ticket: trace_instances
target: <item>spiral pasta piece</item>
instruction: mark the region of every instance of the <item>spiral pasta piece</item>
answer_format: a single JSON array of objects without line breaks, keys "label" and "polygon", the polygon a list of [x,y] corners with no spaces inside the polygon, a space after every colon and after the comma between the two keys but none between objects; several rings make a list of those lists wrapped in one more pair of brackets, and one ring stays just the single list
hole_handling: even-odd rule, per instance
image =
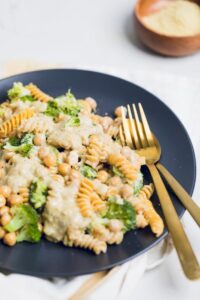
[{"label": "spiral pasta piece", "polygon": [[163,221],[159,215],[155,210],[152,203],[149,199],[151,196],[153,192],[153,185],[151,184],[149,185],[145,185],[142,189],[139,194],[139,198],[144,204],[144,209],[143,213],[145,218],[149,224],[153,233],[155,233],[157,237],[161,235],[164,229],[164,225]]},{"label": "spiral pasta piece", "polygon": [[22,197],[24,202],[28,202],[29,198],[29,188],[27,187],[22,187],[19,189],[19,193],[21,197]]},{"label": "spiral pasta piece", "polygon": [[3,136],[7,136],[12,132],[18,127],[19,127],[24,119],[28,119],[32,117],[34,113],[34,110],[31,108],[29,108],[17,114],[13,115],[10,119],[6,121],[2,124],[0,126],[0,135]]},{"label": "spiral pasta piece", "polygon": [[93,192],[91,196],[90,197],[91,204],[95,212],[100,212],[104,211],[106,207],[105,203],[106,202],[102,200],[97,193]]},{"label": "spiral pasta piece", "polygon": [[94,223],[92,227],[92,235],[99,240],[107,242],[109,239],[110,241],[111,232],[103,225],[99,223]]},{"label": "spiral pasta piece", "polygon": [[108,244],[120,244],[122,242],[124,235],[122,231],[118,231],[120,232],[111,233],[110,237],[107,241]]},{"label": "spiral pasta piece", "polygon": [[30,92],[33,98],[42,102],[47,102],[52,99],[52,97],[45,93],[40,90],[37,86],[32,83],[30,83],[30,84],[25,87],[30,91]]},{"label": "spiral pasta piece", "polygon": [[69,231],[69,237],[72,246],[79,247],[92,250],[93,251],[97,254],[100,254],[101,252],[105,253],[107,249],[107,246],[105,242],[97,239],[92,236],[88,234],[82,233],[81,231],[77,230],[73,230]]},{"label": "spiral pasta piece", "polygon": [[85,155],[85,159],[87,164],[92,166],[95,167],[99,164],[100,161],[104,161],[107,155],[107,154],[103,146],[100,142],[98,136],[94,135],[93,134],[90,138],[90,141]]},{"label": "spiral pasta piece", "polygon": [[93,209],[91,203],[90,198],[93,192],[94,188],[94,187],[91,181],[84,177],[80,184],[79,190],[76,201],[81,213],[84,217],[91,217],[93,213]]},{"label": "spiral pasta piece", "polygon": [[46,131],[50,131],[52,130],[54,125],[52,119],[46,116],[36,116],[32,118],[27,120],[24,120],[21,125],[18,129],[18,132],[22,132],[23,133],[28,132],[41,133],[45,133]]},{"label": "spiral pasta piece", "polygon": [[114,154],[110,154],[108,157],[108,163],[118,168],[121,173],[128,179],[130,180],[134,180],[137,178],[138,168],[134,167],[129,160],[124,157],[125,156],[118,154],[120,155]]}]

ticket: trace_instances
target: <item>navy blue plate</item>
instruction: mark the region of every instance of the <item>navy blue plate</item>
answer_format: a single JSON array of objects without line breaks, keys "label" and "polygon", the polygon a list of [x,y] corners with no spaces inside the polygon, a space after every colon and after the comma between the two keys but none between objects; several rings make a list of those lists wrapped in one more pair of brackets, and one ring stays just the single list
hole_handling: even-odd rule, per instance
[{"label": "navy blue plate", "polygon": [[[183,185],[190,194],[193,192],[196,174],[196,168],[194,151],[189,137],[185,129],[182,124],[173,112],[162,102],[156,97],[142,88],[132,83],[113,76],[95,72],[69,69],[62,69],[58,70],[47,70],[32,72],[16,75],[0,81],[0,102],[5,101],[6,97],[6,91],[12,86],[13,82],[21,81],[25,84],[32,82],[36,84],[43,90],[49,94],[55,96],[63,94],[70,88],[77,97],[83,98],[87,96],[91,96],[97,100],[99,109],[98,112],[102,114],[107,113],[112,115],[114,108],[117,106],[140,101],[146,111],[152,130],[160,142],[163,151],[161,161],[169,170]],[[38,244],[22,243],[10,248],[0,243],[0,268],[7,271],[33,275],[42,277],[61,276],[74,276],[91,273],[107,269],[125,262],[145,252],[162,240],[167,234],[166,229],[161,237],[157,238],[152,234],[149,228],[141,230],[137,230],[127,233],[122,244],[108,247],[107,253],[96,256],[91,251],[75,248],[67,248],[60,244],[50,243],[44,239]],[[179,216],[183,215],[184,209],[173,193],[170,194],[173,200],[174,205]],[[152,199],[158,212],[162,215],[158,199],[155,194]],[[145,180],[150,183],[150,176],[144,167]]]}]

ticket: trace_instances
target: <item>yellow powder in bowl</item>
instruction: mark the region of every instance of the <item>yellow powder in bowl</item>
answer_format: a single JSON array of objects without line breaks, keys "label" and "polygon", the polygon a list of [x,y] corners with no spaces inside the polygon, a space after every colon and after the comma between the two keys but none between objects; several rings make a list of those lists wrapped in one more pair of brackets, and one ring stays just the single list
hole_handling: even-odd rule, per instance
[{"label": "yellow powder in bowl", "polygon": [[143,23],[150,29],[164,35],[180,37],[194,35],[200,33],[200,7],[195,3],[185,0],[174,0],[168,2],[165,6],[158,11],[147,16],[143,18]]}]

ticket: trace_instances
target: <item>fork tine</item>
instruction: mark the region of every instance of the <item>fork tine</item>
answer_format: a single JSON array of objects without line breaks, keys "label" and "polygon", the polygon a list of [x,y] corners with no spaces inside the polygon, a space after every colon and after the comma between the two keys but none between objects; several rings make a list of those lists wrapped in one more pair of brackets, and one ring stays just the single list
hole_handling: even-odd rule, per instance
[{"label": "fork tine", "polygon": [[153,146],[155,145],[152,133],[149,126],[146,116],[144,112],[144,110],[141,103],[138,104],[139,108],[141,117],[143,125],[144,130],[149,146]]},{"label": "fork tine", "polygon": [[126,143],[130,148],[134,148],[133,142],[132,141],[130,132],[129,125],[128,121],[125,116],[124,107],[121,106],[122,121],[124,132],[125,139]]},{"label": "fork tine", "polygon": [[136,149],[140,149],[141,147],[140,142],[139,140],[137,131],[135,123],[133,119],[130,107],[130,105],[127,105],[128,112],[129,122],[131,130],[132,137],[136,147]]},{"label": "fork tine", "polygon": [[135,104],[133,104],[133,108],[136,124],[136,126],[138,131],[139,137],[143,147],[147,147],[148,145],[148,144],[144,135],[142,126],[139,120],[139,118]]},{"label": "fork tine", "polygon": [[122,125],[121,125],[119,129],[119,134],[120,140],[122,144],[122,146],[125,146],[125,138],[124,137]]}]

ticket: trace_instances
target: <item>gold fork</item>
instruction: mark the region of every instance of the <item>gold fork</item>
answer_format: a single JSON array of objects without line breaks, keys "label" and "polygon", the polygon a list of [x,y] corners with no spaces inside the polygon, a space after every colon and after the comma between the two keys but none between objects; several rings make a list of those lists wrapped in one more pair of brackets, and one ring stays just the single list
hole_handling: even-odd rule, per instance
[{"label": "gold fork", "polygon": [[[199,264],[188,239],[167,191],[160,175],[155,165],[156,162],[160,159],[161,153],[161,148],[158,141],[151,132],[148,122],[141,104],[139,102],[139,108],[141,119],[141,123],[135,106],[133,103],[133,110],[134,118],[133,120],[131,109],[129,105],[127,106],[129,119],[126,118],[124,108],[121,108],[122,118],[122,125],[119,132],[121,141],[123,145],[127,145],[130,147],[135,149],[138,154],[145,157],[147,166],[149,170],[153,180],[157,194],[159,198],[167,226],[170,233],[185,275],[191,280],[200,279],[200,268]],[[199,212],[198,205],[197,207]]]}]

